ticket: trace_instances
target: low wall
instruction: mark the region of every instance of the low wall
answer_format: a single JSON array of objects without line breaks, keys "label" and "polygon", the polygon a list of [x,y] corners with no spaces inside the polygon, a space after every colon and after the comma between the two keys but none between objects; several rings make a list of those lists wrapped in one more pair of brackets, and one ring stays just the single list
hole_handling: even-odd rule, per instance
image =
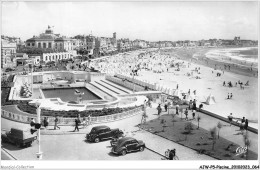
[{"label": "low wall", "polygon": [[[229,123],[229,122],[228,118],[225,118],[221,116],[208,111],[203,109],[200,109],[200,113],[201,112],[205,114],[213,117],[223,121]],[[248,127],[248,131],[258,134],[258,129],[252,128],[253,127]],[[236,126],[240,126],[240,124],[233,121],[232,120],[232,124]]]},{"label": "low wall", "polygon": [[[95,117],[91,117],[91,123],[94,124],[104,123],[111,122],[127,118],[138,114],[143,113],[143,105],[132,110],[127,111],[120,113],[104,116]],[[28,116],[22,115],[15,113],[10,112],[3,110],[1,110],[1,117],[14,121],[22,123],[30,124],[31,118],[32,118],[36,119],[36,115],[34,116]],[[60,125],[67,126],[71,126],[75,125],[75,118],[59,118],[59,120],[58,124]],[[50,126],[54,125],[54,117],[48,117],[49,119],[49,124]],[[43,117],[41,117],[41,122],[43,121]],[[82,122],[82,117],[81,120]],[[46,117],[45,115],[44,117]]]}]

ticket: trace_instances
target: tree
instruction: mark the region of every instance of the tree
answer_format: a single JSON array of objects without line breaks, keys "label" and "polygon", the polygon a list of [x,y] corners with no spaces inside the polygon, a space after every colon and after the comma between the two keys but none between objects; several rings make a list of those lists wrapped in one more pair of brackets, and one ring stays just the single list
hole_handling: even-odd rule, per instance
[{"label": "tree", "polygon": [[197,117],[198,125],[197,129],[199,129],[199,123],[201,119],[202,118],[198,115]]},{"label": "tree", "polygon": [[216,134],[217,130],[217,128],[215,127],[211,129],[210,130],[210,134],[212,138],[212,149],[213,151],[216,143],[217,134],[216,136],[217,132]]},{"label": "tree", "polygon": [[245,135],[244,133],[243,136],[244,142],[246,149],[246,161],[248,158],[248,150],[251,145],[251,140],[249,140],[248,132],[246,131]]},{"label": "tree", "polygon": [[185,140],[187,140],[187,135],[190,134],[193,129],[192,124],[191,122],[187,122],[186,124],[185,122],[185,128],[184,128],[186,136]]},{"label": "tree", "polygon": [[223,126],[221,122],[218,122],[217,126],[218,128],[218,138],[219,140],[219,136],[220,130],[222,127]]},{"label": "tree", "polygon": [[161,123],[163,128],[162,132],[164,132],[164,128],[166,127],[165,123],[167,122],[163,119],[161,119],[160,123]]}]

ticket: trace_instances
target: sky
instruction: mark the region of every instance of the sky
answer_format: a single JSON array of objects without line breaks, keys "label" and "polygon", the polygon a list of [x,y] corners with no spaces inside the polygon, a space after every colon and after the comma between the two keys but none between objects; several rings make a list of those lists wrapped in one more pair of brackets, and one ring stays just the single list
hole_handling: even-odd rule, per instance
[{"label": "sky", "polygon": [[236,35],[244,39],[258,40],[258,30],[259,14],[257,2],[191,2],[103,2],[45,2],[2,2],[2,25],[2,35],[19,37],[24,41],[45,31],[48,25],[53,26],[54,33],[58,33],[65,36],[86,35],[91,33],[95,36],[104,37],[112,37],[113,32],[117,32],[117,38],[141,39],[149,41],[159,41],[196,40],[216,38],[219,39],[233,39]]}]

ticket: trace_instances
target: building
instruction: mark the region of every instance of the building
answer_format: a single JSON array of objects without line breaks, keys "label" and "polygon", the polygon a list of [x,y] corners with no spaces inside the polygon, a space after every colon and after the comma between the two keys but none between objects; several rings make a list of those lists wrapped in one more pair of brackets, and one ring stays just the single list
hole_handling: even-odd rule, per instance
[{"label": "building", "polygon": [[5,39],[1,39],[1,68],[14,67],[15,67],[16,63],[15,59],[15,55],[17,47],[17,46],[16,42],[10,42],[10,41]]},{"label": "building", "polygon": [[43,33],[38,36],[34,36],[26,41],[26,47],[31,48],[50,49],[52,49],[58,51],[69,51],[74,50],[73,47],[73,40],[64,36],[60,36],[60,34],[54,34],[53,31],[50,26],[47,27],[49,28],[45,30],[45,33]]}]

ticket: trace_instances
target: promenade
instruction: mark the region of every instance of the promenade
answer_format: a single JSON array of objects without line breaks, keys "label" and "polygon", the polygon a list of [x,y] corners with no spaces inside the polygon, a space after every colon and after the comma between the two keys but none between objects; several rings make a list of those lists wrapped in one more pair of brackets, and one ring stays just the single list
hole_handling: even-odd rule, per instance
[{"label": "promenade", "polygon": [[[118,121],[114,122],[107,123],[103,123],[103,125],[106,125],[112,128],[119,128],[124,131],[126,136],[131,136],[140,140],[143,140],[148,148],[162,157],[167,149],[176,148],[178,156],[180,160],[210,160],[215,159],[206,155],[201,155],[197,153],[197,151],[188,148],[166,139],[159,136],[153,134],[145,130],[140,129],[138,126],[141,120],[141,113],[132,117]],[[96,126],[100,124],[95,124],[86,127],[85,129],[80,128],[80,132],[74,132],[74,126],[61,126],[61,130],[53,130],[53,127],[49,127],[46,129],[41,130],[42,138],[45,141],[42,147],[45,153],[44,148],[51,144],[45,140],[49,139],[50,140],[55,139],[55,143],[62,145],[67,142],[69,143],[84,139],[85,135],[90,131],[93,126]],[[228,140],[232,143],[235,143],[241,146],[244,146],[243,141],[243,136],[239,134],[239,127],[235,126],[230,126],[225,122],[223,122],[217,119],[204,114],[200,113],[201,118],[200,125],[201,128],[207,129],[211,128],[220,122],[224,125],[221,131],[220,136]],[[12,149],[8,150],[9,146],[6,150],[11,154],[18,159],[25,159],[22,154],[29,156],[28,159],[34,159],[34,157],[31,158],[30,153],[34,155],[32,149],[28,149],[16,150]],[[10,121],[6,119],[2,118],[1,121],[2,125],[2,129],[8,130],[12,127],[30,128],[29,124],[24,124]],[[251,132],[249,132],[249,137],[251,141],[251,145],[249,149],[252,151],[258,151],[258,135]],[[157,110],[154,108],[147,108],[148,117],[147,120],[148,121],[158,118],[157,114]],[[49,150],[44,154],[50,155],[54,154],[59,151],[60,147],[56,148],[53,148],[53,150]],[[76,154],[73,150],[76,148],[63,148],[72,154]],[[65,159],[65,155],[59,155],[59,159]],[[34,142],[33,147],[37,147],[37,142]],[[171,109],[170,114],[174,113],[173,109]],[[81,150],[77,146],[76,150]],[[163,112],[164,115],[169,113]],[[85,159],[84,155],[81,159]],[[82,148],[84,145],[82,142]],[[152,105],[156,105],[155,103]]]}]

